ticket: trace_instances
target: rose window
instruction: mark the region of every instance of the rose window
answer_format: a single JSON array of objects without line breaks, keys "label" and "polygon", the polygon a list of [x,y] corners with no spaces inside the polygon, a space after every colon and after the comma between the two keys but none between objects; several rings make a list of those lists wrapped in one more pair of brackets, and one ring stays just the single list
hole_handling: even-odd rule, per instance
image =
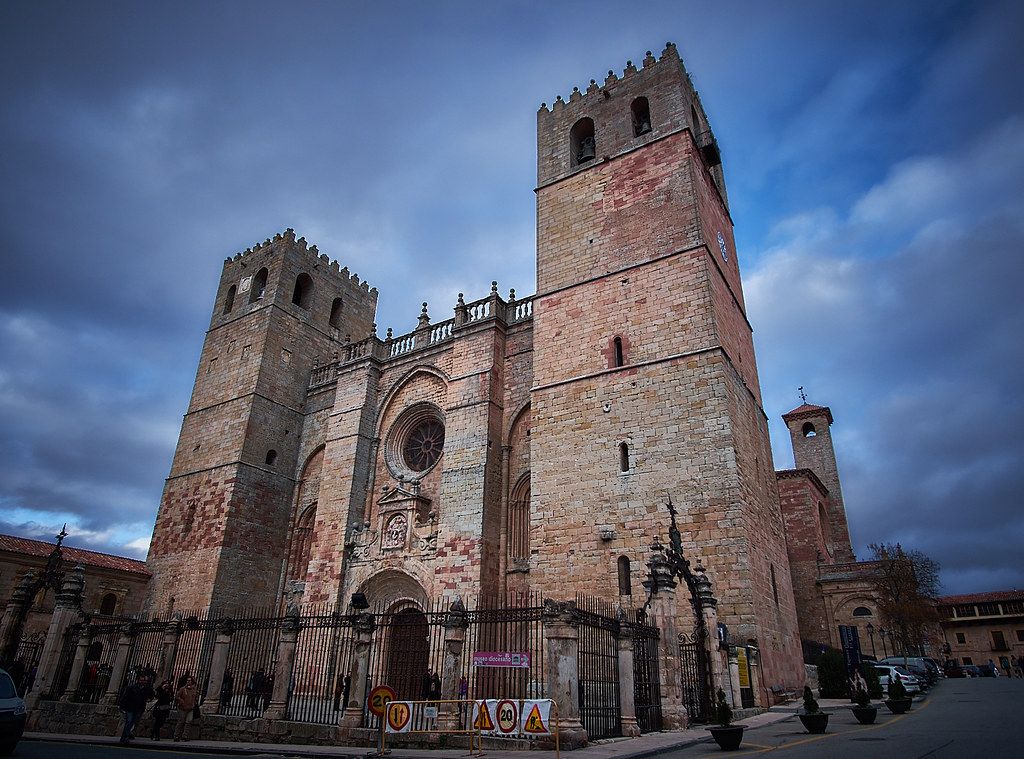
[{"label": "rose window", "polygon": [[424,472],[431,468],[439,459],[443,449],[445,433],[444,427],[440,421],[434,418],[422,419],[408,434],[402,448],[402,454],[405,465],[415,472]]}]

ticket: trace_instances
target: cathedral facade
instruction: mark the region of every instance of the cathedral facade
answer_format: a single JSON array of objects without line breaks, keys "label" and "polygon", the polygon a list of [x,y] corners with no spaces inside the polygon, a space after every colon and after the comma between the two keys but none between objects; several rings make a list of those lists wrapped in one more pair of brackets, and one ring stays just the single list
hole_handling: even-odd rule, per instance
[{"label": "cathedral facade", "polygon": [[[357,592],[382,607],[426,606],[437,598],[495,596],[531,590],[561,600],[582,592],[642,608],[652,543],[667,536],[667,501],[674,503],[686,557],[705,566],[718,600],[718,617],[733,639],[759,647],[763,685],[799,686],[803,668],[785,533],[719,150],[704,109],[673,44],[660,53],[539,110],[537,117],[537,291],[533,296],[501,295],[495,283],[483,298],[460,299],[438,319],[423,304],[417,327],[409,334],[379,336],[375,321],[377,291],[289,230],[225,261],[192,395],[164,492],[148,559],[150,612],[279,605],[293,580],[304,584],[304,602],[344,602]],[[693,628],[693,611],[682,594],[678,629]]]}]

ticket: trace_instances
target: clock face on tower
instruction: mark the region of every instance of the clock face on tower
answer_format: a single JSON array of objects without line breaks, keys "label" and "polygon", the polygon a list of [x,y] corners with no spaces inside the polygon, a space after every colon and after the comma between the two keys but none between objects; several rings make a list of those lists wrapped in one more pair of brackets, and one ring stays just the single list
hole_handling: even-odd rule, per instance
[{"label": "clock face on tower", "polygon": [[728,254],[726,241],[722,232],[720,230],[717,234],[717,239],[721,252],[724,261],[728,261]]}]

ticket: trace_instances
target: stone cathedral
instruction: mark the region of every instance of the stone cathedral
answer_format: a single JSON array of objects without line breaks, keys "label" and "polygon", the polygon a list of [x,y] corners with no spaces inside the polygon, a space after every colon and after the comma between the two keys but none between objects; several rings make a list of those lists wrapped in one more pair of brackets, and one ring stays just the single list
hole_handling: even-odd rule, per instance
[{"label": "stone cathedral", "polygon": [[[764,683],[803,684],[803,668],[786,540],[719,149],[704,109],[674,45],[663,50],[537,112],[537,293],[469,293],[445,313],[429,313],[426,303],[413,332],[380,337],[375,322],[377,290],[289,230],[225,260],[192,394],[162,499],[148,560],[153,576],[147,604],[152,614],[205,607],[223,609],[280,604],[291,581],[304,582],[304,602],[347,602],[356,591],[383,607],[530,590],[561,600],[581,591],[640,608],[652,543],[666,536],[668,499],[676,507],[685,555],[705,566],[731,637],[759,646]],[[680,630],[694,614],[682,599]]]}]

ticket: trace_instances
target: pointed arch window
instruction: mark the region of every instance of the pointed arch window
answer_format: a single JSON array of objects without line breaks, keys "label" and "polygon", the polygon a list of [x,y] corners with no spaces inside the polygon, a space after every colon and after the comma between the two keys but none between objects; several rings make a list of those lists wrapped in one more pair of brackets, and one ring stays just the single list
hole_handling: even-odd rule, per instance
[{"label": "pointed arch window", "polygon": [[530,556],[530,480],[528,472],[520,480],[511,495],[509,505],[507,531],[507,554],[511,568],[528,560]]}]

